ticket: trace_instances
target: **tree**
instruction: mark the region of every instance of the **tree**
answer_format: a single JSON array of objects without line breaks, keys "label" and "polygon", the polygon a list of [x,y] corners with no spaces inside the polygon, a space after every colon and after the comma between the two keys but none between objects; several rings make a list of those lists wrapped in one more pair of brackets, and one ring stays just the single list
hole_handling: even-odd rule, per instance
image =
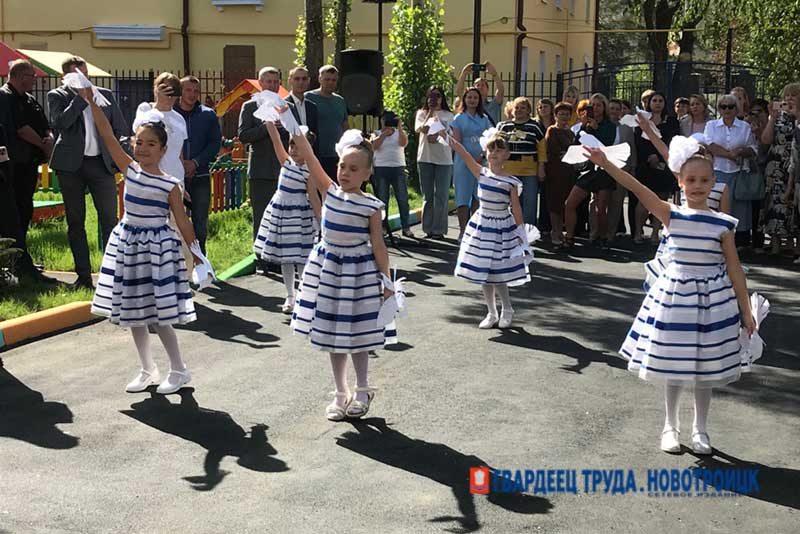
[{"label": "tree", "polygon": [[[323,31],[323,19],[322,0],[305,0],[305,20],[300,22],[305,24],[305,33],[303,43],[304,47],[302,51],[302,64],[308,69],[312,82],[310,87],[316,87],[319,68],[323,65],[324,50]],[[299,38],[296,38],[296,45]],[[298,58],[301,56],[298,51]]]},{"label": "tree", "polygon": [[[598,64],[606,64],[637,63],[651,60],[651,58],[646,36],[644,32],[615,32],[610,33],[599,33],[598,38]],[[638,10],[634,9],[630,0],[604,0],[601,4],[601,8],[598,14],[599,18],[599,26],[601,30],[612,30],[623,29],[634,30],[641,29],[641,16]]]},{"label": "tree", "polygon": [[349,47],[352,37],[352,33],[349,25],[348,14],[351,10],[351,0],[334,0],[326,12],[325,19],[325,35],[334,40],[334,55],[328,57],[328,62],[337,66],[337,68],[341,68],[341,51]]},{"label": "tree", "polygon": [[[389,35],[389,53],[386,60],[391,66],[391,71],[384,79],[385,106],[399,115],[408,129],[413,129],[416,111],[420,106],[430,85],[440,85],[446,90],[451,90],[453,82],[451,65],[446,62],[445,58],[449,53],[442,38],[444,27],[444,0],[399,0],[393,9],[392,25]],[[406,151],[408,162],[416,162],[417,136],[411,134]],[[408,168],[413,178],[416,178],[416,165],[409,163]]]}]

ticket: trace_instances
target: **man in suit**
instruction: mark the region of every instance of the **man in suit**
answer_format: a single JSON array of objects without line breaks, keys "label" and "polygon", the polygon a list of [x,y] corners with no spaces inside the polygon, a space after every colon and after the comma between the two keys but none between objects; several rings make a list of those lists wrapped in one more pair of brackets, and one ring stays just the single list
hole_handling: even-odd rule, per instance
[{"label": "man in suit", "polygon": [[[635,146],[635,134],[633,129],[628,126],[619,124],[624,112],[625,103],[619,99],[611,99],[609,102],[609,117],[617,126],[617,136],[614,144],[627,143],[631,150],[631,154],[623,170],[634,175],[637,163],[637,154]],[[623,205],[627,190],[618,183],[616,189],[611,192],[611,196],[609,200],[608,215],[608,232],[607,239],[611,242],[617,233],[625,234],[625,226],[623,216]]]},{"label": "man in suit", "polygon": [[[248,145],[248,178],[251,204],[253,208],[253,239],[255,240],[265,208],[276,191],[281,165],[276,155],[264,121],[253,116],[259,105],[255,100],[250,100],[243,105],[240,113],[238,129],[238,137],[241,142]],[[259,73],[259,79],[262,89],[277,93],[280,87],[281,79],[280,71],[273,67],[263,67]],[[285,146],[288,146],[288,133],[283,129],[279,129]],[[259,266],[263,271],[264,266],[262,262]]]},{"label": "man in suit", "polygon": [[[89,250],[85,229],[85,192],[88,187],[98,214],[103,248],[117,222],[117,189],[114,177],[115,169],[113,161],[97,131],[87,99],[91,91],[74,89],[63,86],[48,92],[48,98],[51,126],[58,133],[49,165],[58,173],[65,208],[68,227],[68,236],[78,276],[75,287],[93,288]],[[129,128],[110,90],[99,88],[100,92],[112,105],[101,108],[108,118],[117,137],[127,137]],[[65,75],[77,69],[88,75],[86,61],[78,56],[71,56],[62,63],[62,71]]]},{"label": "man in suit", "polygon": [[307,126],[314,135],[314,141],[312,145],[315,154],[318,154],[319,149],[318,134],[318,109],[316,104],[309,99],[305,99],[305,93],[308,89],[310,83],[310,79],[308,71],[305,67],[295,67],[289,73],[289,81],[291,89],[289,96],[286,99],[298,124]]}]

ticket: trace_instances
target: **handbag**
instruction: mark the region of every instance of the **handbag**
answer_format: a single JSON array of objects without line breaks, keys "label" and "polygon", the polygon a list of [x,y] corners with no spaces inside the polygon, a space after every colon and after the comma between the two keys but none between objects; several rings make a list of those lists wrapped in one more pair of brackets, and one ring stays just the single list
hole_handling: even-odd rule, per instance
[{"label": "handbag", "polygon": [[743,165],[732,181],[731,186],[731,193],[734,200],[746,201],[761,200],[764,198],[766,190],[764,176],[759,167],[755,161],[750,161],[750,170],[745,170]]}]

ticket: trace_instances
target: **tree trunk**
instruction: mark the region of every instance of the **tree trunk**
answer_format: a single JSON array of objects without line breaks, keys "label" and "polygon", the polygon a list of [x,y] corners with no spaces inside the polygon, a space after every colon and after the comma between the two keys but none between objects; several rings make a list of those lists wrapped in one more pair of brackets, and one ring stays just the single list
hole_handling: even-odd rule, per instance
[{"label": "tree trunk", "polygon": [[[648,32],[647,37],[653,56],[654,65],[653,82],[653,88],[660,91],[665,91],[667,82],[668,40],[668,32]],[[671,4],[669,0],[645,0],[642,7],[642,14],[646,29],[671,29],[673,18],[681,2],[678,0]]]},{"label": "tree trunk", "polygon": [[323,65],[324,51],[324,46],[322,0],[305,0],[306,37],[305,65],[309,72],[311,80],[311,88],[318,88],[318,74],[319,68]]},{"label": "tree trunk", "polygon": [[341,69],[341,51],[347,47],[347,21],[349,4],[349,0],[338,0],[336,4],[337,9],[336,18],[337,23],[335,37],[335,44],[334,63],[338,69]]}]

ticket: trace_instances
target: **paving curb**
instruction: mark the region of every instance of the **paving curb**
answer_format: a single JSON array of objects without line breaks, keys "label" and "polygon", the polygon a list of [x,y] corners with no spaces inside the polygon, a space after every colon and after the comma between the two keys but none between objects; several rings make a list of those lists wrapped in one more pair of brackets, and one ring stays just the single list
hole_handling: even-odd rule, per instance
[{"label": "paving curb", "polygon": [[20,317],[0,322],[0,348],[17,344],[23,341],[77,326],[100,318],[91,314],[91,301],[81,301],[66,304]]}]

